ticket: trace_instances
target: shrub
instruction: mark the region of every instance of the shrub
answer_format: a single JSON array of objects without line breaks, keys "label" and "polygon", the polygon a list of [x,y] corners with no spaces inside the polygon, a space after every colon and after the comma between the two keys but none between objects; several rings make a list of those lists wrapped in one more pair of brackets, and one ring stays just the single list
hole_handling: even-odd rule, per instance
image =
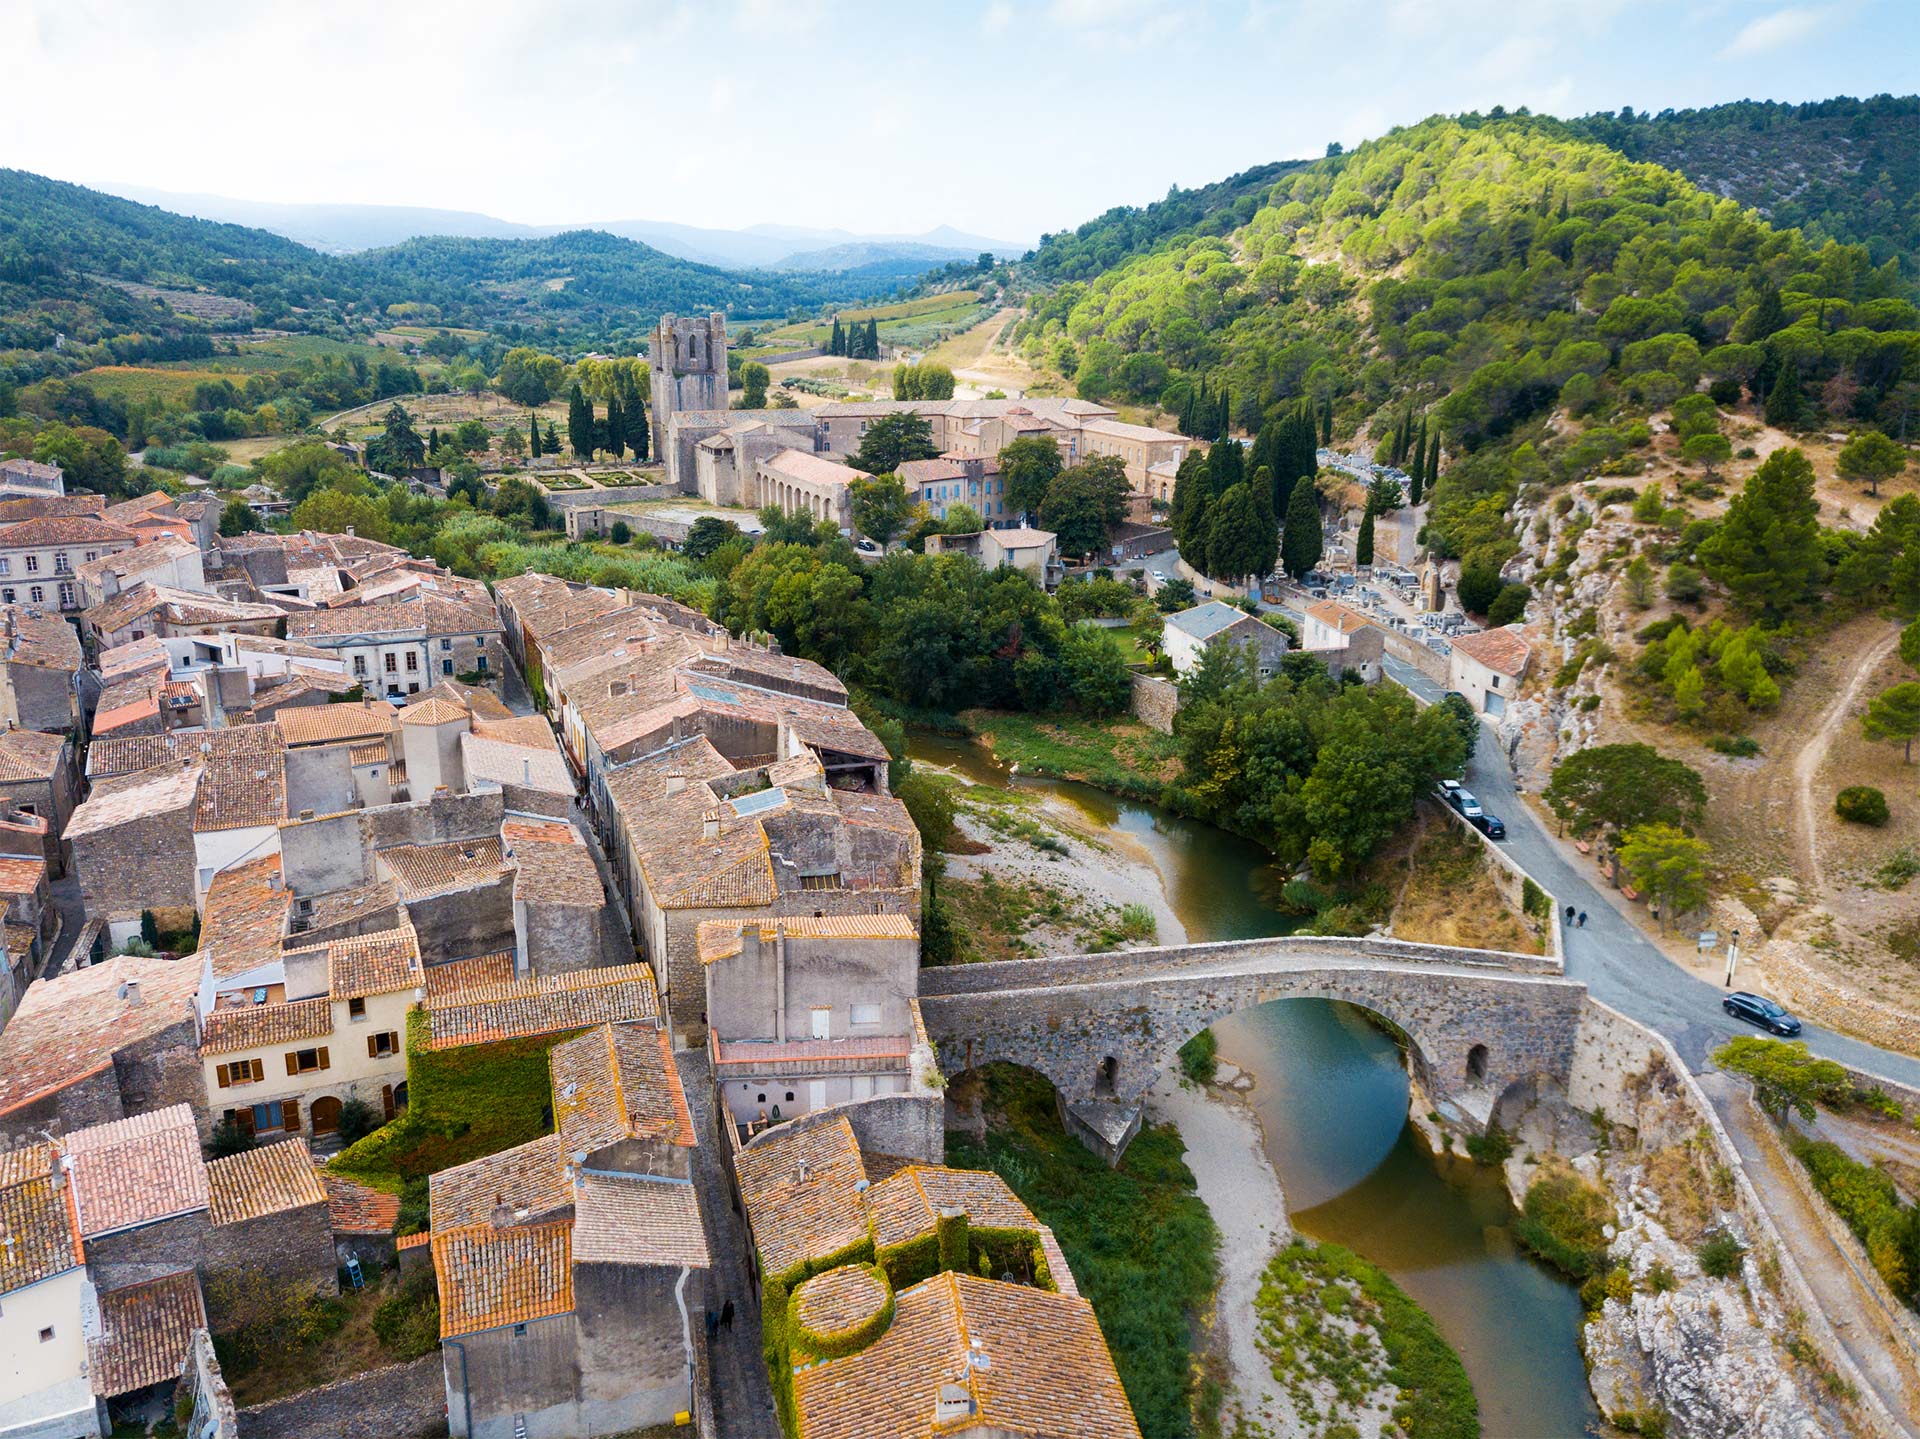
[{"label": "shrub", "polygon": [[1469,1135],[1465,1142],[1465,1148],[1472,1161],[1485,1166],[1494,1167],[1503,1164],[1511,1155],[1515,1147],[1514,1136],[1497,1125],[1492,1125],[1485,1135]]},{"label": "shrub", "polygon": [[1522,619],[1532,591],[1526,584],[1510,583],[1503,587],[1487,610],[1487,620],[1490,627],[1500,627]]},{"label": "shrub", "polygon": [[1715,735],[1706,741],[1707,747],[1721,754],[1737,758],[1753,757],[1761,753],[1761,746],[1749,736],[1725,736]]},{"label": "shrub", "polygon": [[1696,1250],[1696,1257],[1704,1273],[1713,1278],[1722,1279],[1730,1277],[1739,1271],[1741,1262],[1746,1250],[1730,1233],[1723,1230],[1710,1235]]},{"label": "shrub", "polygon": [[1217,1071],[1218,1040],[1210,1028],[1202,1031],[1181,1047],[1179,1057],[1182,1070],[1187,1078],[1197,1083],[1207,1083],[1213,1080]]},{"label": "shrub", "polygon": [[342,1104],[338,1126],[338,1133],[343,1147],[351,1145],[380,1127],[382,1119],[369,1103],[359,1098],[350,1098]]},{"label": "shrub", "polygon": [[1920,874],[1920,856],[1910,847],[1903,847],[1892,854],[1876,871],[1876,882],[1886,889],[1897,892],[1909,881]]},{"label": "shrub", "polygon": [[1885,795],[1880,789],[1870,786],[1851,786],[1841,789],[1836,797],[1835,812],[1840,818],[1849,822],[1876,827],[1883,826],[1889,821],[1889,810]]},{"label": "shrub", "polygon": [[1580,1293],[1584,1311],[1590,1315],[1599,1313],[1605,1302],[1610,1299],[1625,1304],[1630,1302],[1634,1289],[1630,1271],[1622,1264],[1603,1274],[1596,1273],[1582,1285]]},{"label": "shrub", "polygon": [[1606,1242],[1603,1229],[1612,1219],[1611,1206],[1603,1192],[1574,1173],[1563,1169],[1537,1177],[1527,1193],[1521,1213],[1514,1222],[1515,1237],[1532,1253],[1576,1279],[1584,1279],[1597,1272],[1606,1259]]},{"label": "shrub", "polygon": [[1672,1269],[1663,1262],[1656,1262],[1649,1267],[1645,1280],[1649,1292],[1657,1295],[1669,1293],[1678,1287],[1678,1280]]},{"label": "shrub", "polygon": [[256,1144],[254,1137],[231,1120],[222,1119],[213,1126],[208,1146],[213,1158],[225,1157],[253,1149]]},{"label": "shrub", "polygon": [[376,1336],[397,1361],[405,1362],[435,1351],[439,1347],[440,1309],[435,1273],[431,1266],[424,1265],[417,1268],[380,1301],[373,1314],[371,1324]]}]

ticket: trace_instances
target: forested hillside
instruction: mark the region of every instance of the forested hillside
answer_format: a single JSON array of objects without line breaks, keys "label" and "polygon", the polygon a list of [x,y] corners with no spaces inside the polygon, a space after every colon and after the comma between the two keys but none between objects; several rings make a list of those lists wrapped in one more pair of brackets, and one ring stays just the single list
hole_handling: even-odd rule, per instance
[{"label": "forested hillside", "polygon": [[111,358],[123,362],[194,355],[194,337],[264,325],[326,334],[396,316],[520,335],[597,342],[638,338],[652,318],[666,311],[722,309],[739,316],[776,316],[837,301],[868,298],[888,282],[861,275],[736,273],[671,257],[638,242],[590,231],[531,240],[427,239],[347,257],[326,256],[265,231],[192,219],[17,170],[0,170],[0,363],[24,383],[43,371],[22,353],[50,351],[57,335],[82,346],[117,340]]},{"label": "forested hillside", "polygon": [[1860,100],[1844,97],[1801,105],[1746,101],[1697,110],[1592,115],[1569,123],[1576,133],[1612,146],[1630,157],[1679,170],[1704,188],[1751,206],[1777,226],[1802,228],[1811,239],[1866,244],[1877,262],[1897,256],[1910,286],[1920,274],[1920,110],[1920,97],[1881,96]]}]

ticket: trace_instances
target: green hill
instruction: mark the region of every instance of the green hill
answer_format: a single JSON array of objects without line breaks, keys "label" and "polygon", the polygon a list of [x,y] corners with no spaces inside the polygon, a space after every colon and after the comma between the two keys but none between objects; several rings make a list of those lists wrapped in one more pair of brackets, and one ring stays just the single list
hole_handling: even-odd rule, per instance
[{"label": "green hill", "polygon": [[1883,95],[1864,100],[1842,97],[1808,104],[1744,101],[1698,110],[1666,111],[1654,116],[1627,110],[1568,122],[1573,132],[1608,145],[1633,158],[1653,162],[1687,175],[1702,187],[1756,209],[1776,226],[1801,228],[1812,239],[1866,244],[1877,263],[1897,256],[1910,283],[1920,272],[1920,97]]},{"label": "green hill", "polygon": [[1827,405],[1864,419],[1910,401],[1920,320],[1895,264],[1875,265],[1865,246],[1815,245],[1674,173],[1578,136],[1557,120],[1472,116],[1433,119],[1286,173],[1218,213],[1245,218],[1219,233],[1183,235],[1036,299],[1018,336],[1036,358],[1070,365],[1081,394],[1158,403],[1178,413],[1194,384],[1231,392],[1234,421],[1252,429],[1274,407],[1302,397],[1332,404],[1343,434],[1409,406],[1432,407],[1450,450],[1472,449],[1565,402],[1578,414],[1650,413],[1707,377],[1767,392],[1790,370],[1796,407],[1810,417]]}]

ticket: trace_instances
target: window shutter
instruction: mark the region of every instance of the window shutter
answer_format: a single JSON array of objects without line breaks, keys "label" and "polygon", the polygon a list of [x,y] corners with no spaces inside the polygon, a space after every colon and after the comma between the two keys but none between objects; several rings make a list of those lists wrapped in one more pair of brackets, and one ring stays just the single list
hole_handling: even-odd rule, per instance
[{"label": "window shutter", "polygon": [[289,1051],[285,1057],[287,1072],[290,1076],[298,1074],[298,1065],[297,1052]]},{"label": "window shutter", "polygon": [[368,1035],[366,1040],[369,1057],[377,1057],[378,1052],[377,1047],[377,1042],[378,1036],[372,1035]]},{"label": "window shutter", "polygon": [[262,1081],[264,1077],[264,1065],[262,1059],[256,1058],[250,1061],[251,1067],[251,1077],[253,1081],[258,1082]]},{"label": "window shutter", "polygon": [[283,1116],[284,1126],[287,1131],[297,1131],[301,1128],[299,1105],[298,1101],[290,1099],[283,1102]]},{"label": "window shutter", "polygon": [[250,1136],[255,1133],[254,1110],[249,1107],[235,1111],[238,1126],[243,1133]]},{"label": "window shutter", "polygon": [[382,1091],[382,1096],[384,1115],[387,1120],[392,1120],[396,1114],[396,1108],[393,1085],[384,1085]]},{"label": "window shutter", "polygon": [[325,1070],[329,1068],[329,1060],[328,1049],[325,1045],[318,1048],[318,1065],[321,1070]]},{"label": "window shutter", "polygon": [[223,1063],[216,1066],[217,1085],[221,1088],[230,1087],[229,1066]]}]

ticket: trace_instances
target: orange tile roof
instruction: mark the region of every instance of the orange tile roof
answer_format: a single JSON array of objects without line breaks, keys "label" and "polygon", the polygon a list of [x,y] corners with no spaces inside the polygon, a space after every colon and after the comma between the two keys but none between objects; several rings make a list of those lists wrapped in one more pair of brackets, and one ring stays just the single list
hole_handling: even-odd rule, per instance
[{"label": "orange tile roof", "polygon": [[509,815],[502,822],[501,830],[502,840],[509,848],[521,841],[575,844],[580,843],[578,834],[570,823],[558,820],[532,819]]},{"label": "orange tile roof", "polygon": [[180,1378],[194,1331],[207,1325],[199,1278],[192,1268],[180,1272],[98,1294],[99,1334],[88,1340],[89,1385],[97,1396],[109,1398]]},{"label": "orange tile roof", "polygon": [[433,1236],[430,1230],[424,1230],[413,1233],[396,1237],[395,1243],[397,1250],[409,1250],[430,1244]]},{"label": "orange tile roof", "polygon": [[477,1224],[448,1233],[435,1232],[431,1245],[439,1285],[442,1339],[569,1313],[574,1305],[571,1257],[572,1223],[564,1222],[496,1229],[489,1224]]},{"label": "orange tile roof", "polygon": [[565,1155],[558,1135],[548,1135],[504,1151],[433,1173],[428,1177],[431,1227],[435,1232],[449,1232],[489,1221],[497,1209],[511,1210],[516,1222],[540,1221],[573,1202],[564,1177]]},{"label": "orange tile roof", "polygon": [[83,1258],[70,1184],[55,1185],[53,1167],[58,1161],[57,1151],[49,1144],[34,1144],[0,1151],[0,1241],[0,1295],[14,1291],[80,1265]]},{"label": "orange tile roof", "polygon": [[1532,651],[1520,630],[1514,626],[1505,626],[1476,633],[1461,634],[1452,639],[1452,648],[1496,672],[1511,677],[1518,677],[1525,673]]},{"label": "orange tile roof", "polygon": [[797,1131],[788,1126],[769,1131],[736,1155],[736,1174],[763,1272],[782,1276],[802,1263],[837,1253],[870,1235],[861,1187],[868,1178],[850,1125],[844,1115]]},{"label": "orange tile roof", "polygon": [[199,1050],[203,1057],[326,1037],[333,1031],[332,1001],[325,996],[301,1000],[257,1005],[246,1004],[216,1007],[201,1021]]},{"label": "orange tile roof", "polygon": [[338,1234],[391,1234],[398,1221],[401,1201],[397,1195],[385,1193],[332,1174],[320,1167],[318,1173],[327,1195],[331,1228]]},{"label": "orange tile roof", "polygon": [[424,972],[424,985],[430,1001],[474,989],[490,988],[513,983],[515,959],[511,950],[426,966]]},{"label": "orange tile roof", "polygon": [[[1082,1298],[948,1272],[898,1293],[894,1318],[880,1338],[854,1355],[809,1366],[794,1374],[794,1399],[801,1439],[925,1439],[957,1429],[1058,1439],[1137,1439],[1140,1434],[1092,1307]],[[936,1423],[936,1402],[955,1385],[969,1405],[956,1419]]]},{"label": "orange tile roof", "polygon": [[1305,611],[1306,615],[1343,634],[1349,634],[1365,627],[1370,621],[1364,614],[1337,601],[1329,599],[1320,601],[1307,607]]},{"label": "orange tile roof", "polygon": [[507,873],[501,842],[495,837],[437,843],[400,845],[377,851],[378,858],[392,870],[404,899],[414,899],[495,881]]},{"label": "orange tile roof", "polygon": [[328,956],[330,998],[340,1000],[400,992],[423,986],[424,980],[417,937],[412,924],[404,919],[398,928],[334,940],[325,946]]},{"label": "orange tile roof", "polygon": [[235,865],[215,873],[205,900],[200,952],[208,956],[216,979],[229,979],[280,959],[282,937],[286,934],[294,896],[280,883],[281,863],[277,854]]},{"label": "orange tile roof", "polygon": [[345,702],[290,707],[277,711],[273,721],[289,746],[299,746],[387,737],[395,726],[395,709],[385,701],[377,699],[358,703]]},{"label": "orange tile roof", "polygon": [[213,1225],[232,1224],[291,1209],[329,1202],[329,1197],[314,1168],[312,1156],[304,1138],[298,1137],[268,1144],[208,1162],[206,1170],[210,1196],[210,1215]]},{"label": "orange tile roof", "polygon": [[655,977],[650,965],[638,964],[600,967],[555,975],[537,976],[428,997],[430,1048],[437,1049],[586,1028],[600,1023],[655,1019],[661,1014]]},{"label": "orange tile roof", "polygon": [[63,837],[72,840],[117,829],[121,825],[175,811],[185,811],[196,806],[202,770],[197,763],[177,769],[156,768],[96,780],[88,798],[71,813]]},{"label": "orange tile roof", "polygon": [[513,840],[511,860],[516,869],[515,899],[531,904],[550,904],[589,908],[604,906],[607,898],[598,871],[587,848],[570,836],[558,843],[526,838]]},{"label": "orange tile roof", "polygon": [[231,727],[219,733],[247,732],[247,741],[201,755],[202,770],[194,826],[197,833],[273,824],[286,819],[285,746],[273,725]]},{"label": "orange tile roof", "polygon": [[577,1194],[573,1244],[574,1261],[585,1263],[711,1267],[711,1261],[695,1190],[690,1182],[595,1172],[583,1175]]},{"label": "orange tile roof", "polygon": [[471,717],[466,709],[442,697],[431,695],[407,706],[398,713],[397,720],[402,725],[416,725],[435,726],[451,722],[470,721]]},{"label": "orange tile roof", "polygon": [[933,1232],[941,1210],[953,1207],[965,1211],[974,1227],[1039,1230],[1039,1221],[998,1174],[990,1171],[951,1168],[944,1166],[908,1165],[873,1186],[866,1194],[876,1247],[890,1247]]},{"label": "orange tile roof", "polygon": [[628,1139],[659,1139],[690,1148],[697,1142],[666,1028],[647,1023],[607,1024],[554,1046],[549,1052],[556,1129],[569,1152],[591,1151]]},{"label": "orange tile roof", "polygon": [[184,1103],[165,1109],[86,1128],[68,1135],[63,1144],[69,1159],[81,1232],[86,1238],[201,1209],[209,1206],[209,1186],[192,1109]]},{"label": "orange tile roof", "polygon": [[[31,984],[0,1036],[0,1114],[4,1114],[111,1067],[115,1051],[153,1037],[173,1025],[191,1026],[191,1001],[198,988],[201,966],[190,961],[124,955]],[[136,986],[137,1003],[121,992],[129,982]]]},{"label": "orange tile roof", "polygon": [[47,873],[45,860],[0,855],[0,896],[21,896],[33,894],[46,879]]},{"label": "orange tile roof", "polygon": [[699,956],[708,964],[741,953],[744,933],[757,925],[762,942],[771,942],[782,936],[799,939],[872,940],[913,940],[917,935],[909,915],[891,913],[875,915],[822,916],[786,916],[740,921],[720,919],[700,922],[697,931]]}]

